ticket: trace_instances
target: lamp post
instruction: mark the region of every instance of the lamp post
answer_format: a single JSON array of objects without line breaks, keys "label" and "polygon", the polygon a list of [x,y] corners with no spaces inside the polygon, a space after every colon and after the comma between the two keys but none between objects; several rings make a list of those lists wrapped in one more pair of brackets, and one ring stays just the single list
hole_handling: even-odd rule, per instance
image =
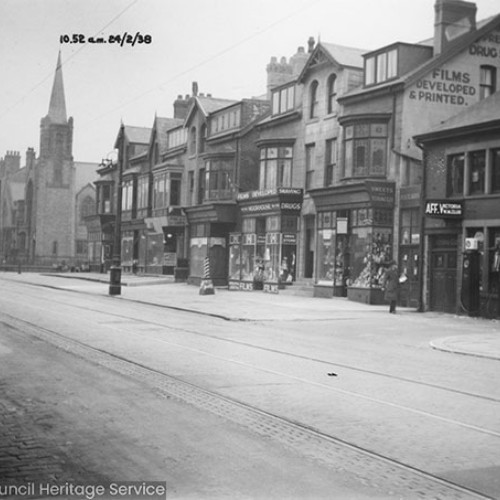
[{"label": "lamp post", "polygon": [[124,141],[124,126],[122,122],[120,129],[120,147],[118,155],[118,174],[116,198],[116,209],[114,238],[112,262],[110,269],[110,274],[109,295],[121,295],[121,227],[122,205],[122,186]]}]

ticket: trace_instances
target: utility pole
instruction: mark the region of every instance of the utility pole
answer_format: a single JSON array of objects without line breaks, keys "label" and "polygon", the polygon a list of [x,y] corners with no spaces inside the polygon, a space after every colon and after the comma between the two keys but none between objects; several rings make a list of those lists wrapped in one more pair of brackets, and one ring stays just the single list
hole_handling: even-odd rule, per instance
[{"label": "utility pole", "polygon": [[109,295],[121,295],[121,233],[122,199],[122,181],[123,173],[124,151],[124,143],[125,139],[124,132],[124,126],[122,122],[120,129],[120,147],[118,155],[118,175],[116,197],[116,207],[115,226],[112,264],[110,268],[110,274]]}]

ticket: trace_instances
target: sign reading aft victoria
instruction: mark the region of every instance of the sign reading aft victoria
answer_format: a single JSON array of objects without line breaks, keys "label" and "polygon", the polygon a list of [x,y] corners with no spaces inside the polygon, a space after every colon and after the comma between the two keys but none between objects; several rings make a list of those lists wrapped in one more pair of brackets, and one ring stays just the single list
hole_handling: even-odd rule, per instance
[{"label": "sign reading aft victoria", "polygon": [[432,201],[427,201],[425,207],[425,215],[430,217],[451,218],[461,218],[463,215],[463,203],[460,201],[438,201],[434,200]]}]

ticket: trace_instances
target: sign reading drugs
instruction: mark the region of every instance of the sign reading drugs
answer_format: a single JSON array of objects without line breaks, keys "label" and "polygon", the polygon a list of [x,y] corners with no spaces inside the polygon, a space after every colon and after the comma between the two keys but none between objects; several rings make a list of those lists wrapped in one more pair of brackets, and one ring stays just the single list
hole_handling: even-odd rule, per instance
[{"label": "sign reading drugs", "polygon": [[427,201],[425,207],[425,215],[430,217],[451,218],[461,218],[463,215],[463,203],[459,201],[450,202],[448,201]]}]

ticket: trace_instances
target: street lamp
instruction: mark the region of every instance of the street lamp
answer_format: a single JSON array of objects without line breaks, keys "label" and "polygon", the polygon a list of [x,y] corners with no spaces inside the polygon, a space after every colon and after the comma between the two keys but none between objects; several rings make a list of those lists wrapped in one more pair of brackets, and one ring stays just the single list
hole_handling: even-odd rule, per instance
[{"label": "street lamp", "polygon": [[120,129],[120,147],[118,157],[118,176],[116,198],[116,208],[115,225],[113,251],[112,262],[110,269],[110,274],[109,295],[121,295],[121,233],[122,199],[122,186],[124,141],[124,126],[122,122]]}]

